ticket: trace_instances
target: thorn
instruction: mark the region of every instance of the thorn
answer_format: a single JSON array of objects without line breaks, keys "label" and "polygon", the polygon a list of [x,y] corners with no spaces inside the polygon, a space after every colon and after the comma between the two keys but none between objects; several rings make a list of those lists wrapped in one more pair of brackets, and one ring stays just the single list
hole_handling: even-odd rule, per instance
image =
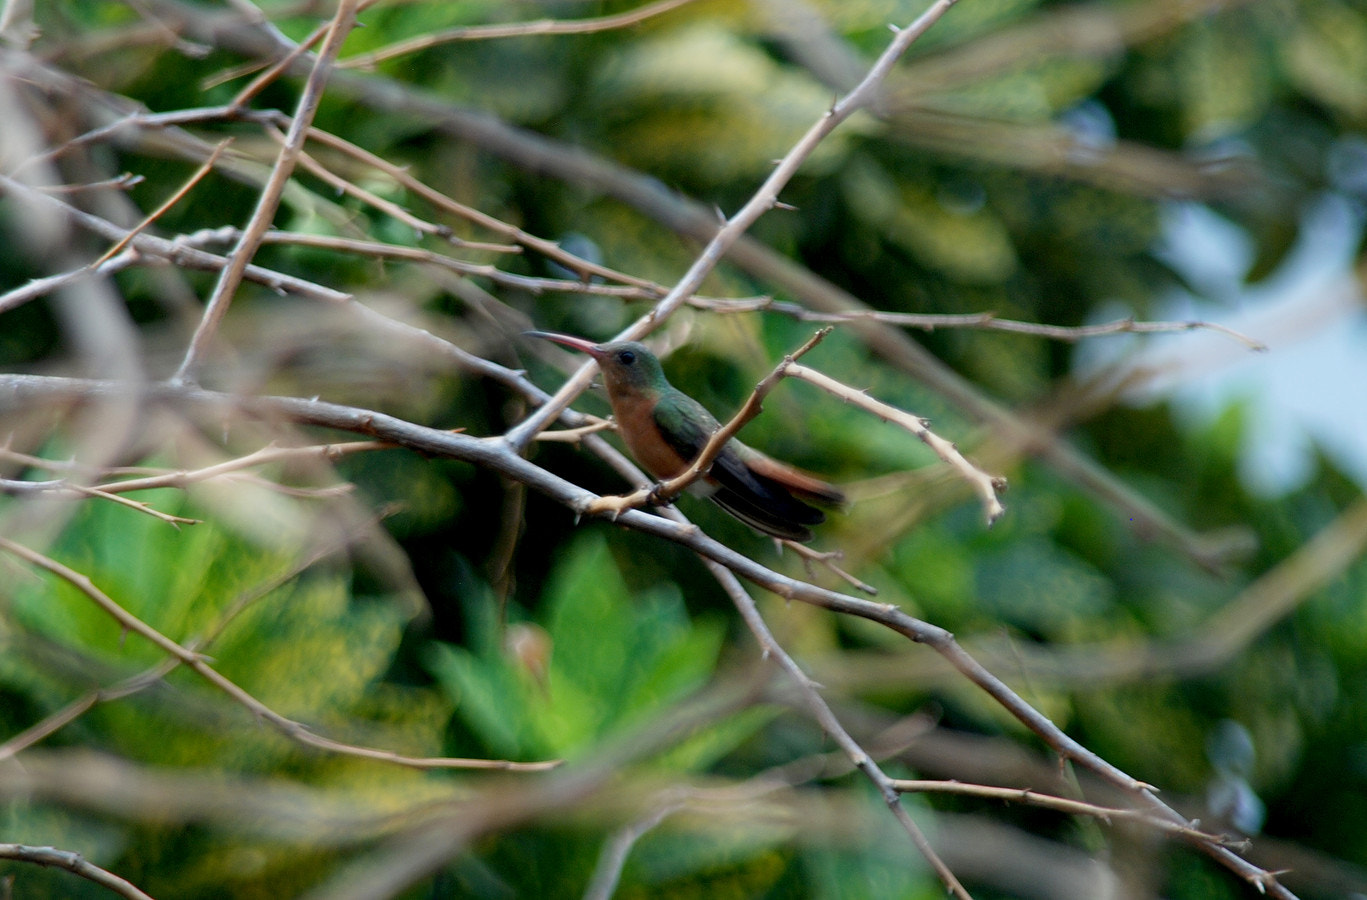
[{"label": "thorn", "polygon": [[773,204],[774,208],[787,211],[797,211],[797,207],[791,204],[781,201],[775,200]]}]

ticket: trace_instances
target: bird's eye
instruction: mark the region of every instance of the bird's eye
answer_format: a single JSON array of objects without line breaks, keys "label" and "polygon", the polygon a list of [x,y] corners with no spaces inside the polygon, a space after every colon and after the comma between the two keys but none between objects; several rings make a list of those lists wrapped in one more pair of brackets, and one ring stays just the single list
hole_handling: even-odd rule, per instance
[{"label": "bird's eye", "polygon": [[630,365],[634,363],[637,355],[632,351],[628,350],[624,350],[618,353],[619,362],[625,365]]}]

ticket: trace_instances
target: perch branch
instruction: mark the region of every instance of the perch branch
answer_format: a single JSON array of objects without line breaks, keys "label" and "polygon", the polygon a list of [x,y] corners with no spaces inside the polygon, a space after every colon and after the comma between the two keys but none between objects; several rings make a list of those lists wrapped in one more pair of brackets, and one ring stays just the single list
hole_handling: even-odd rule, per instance
[{"label": "perch branch", "polygon": [[[677,543],[748,581],[780,596],[836,612],[868,619],[912,641],[930,647],[1036,735],[1059,756],[1093,772],[1104,781],[1134,796],[1141,807],[1160,817],[1185,825],[1187,821],[1154,794],[1151,786],[1125,773],[1062,731],[961,647],[950,632],[914,617],[892,604],[880,603],[825,589],[782,575],[710,538],[695,526],[635,510],[625,510],[616,521],[621,525]],[[465,461],[522,483],[572,509],[580,509],[596,496],[528,461],[500,438],[481,438],[421,426],[375,411],[312,400],[284,397],[238,397],[188,386],[162,383],[144,386],[146,400],[200,407],[222,414],[231,413],[341,430],[393,443],[424,454]],[[124,396],[125,386],[117,382],[25,375],[0,375],[0,414],[12,408],[51,402],[55,397],[76,396],[93,401]],[[1202,843],[1199,848],[1223,866],[1278,900],[1294,900],[1295,895],[1278,882],[1275,875],[1254,865],[1223,846]]]}]

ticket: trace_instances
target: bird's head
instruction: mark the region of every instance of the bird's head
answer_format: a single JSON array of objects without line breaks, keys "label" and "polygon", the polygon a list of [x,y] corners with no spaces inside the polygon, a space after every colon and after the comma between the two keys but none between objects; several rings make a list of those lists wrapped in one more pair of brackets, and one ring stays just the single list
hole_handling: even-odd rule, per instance
[{"label": "bird's head", "polygon": [[610,396],[627,395],[661,390],[665,385],[666,380],[658,358],[643,344],[633,341],[624,341],[596,344],[582,338],[551,332],[530,331],[525,334],[563,344],[590,355],[598,364]]}]

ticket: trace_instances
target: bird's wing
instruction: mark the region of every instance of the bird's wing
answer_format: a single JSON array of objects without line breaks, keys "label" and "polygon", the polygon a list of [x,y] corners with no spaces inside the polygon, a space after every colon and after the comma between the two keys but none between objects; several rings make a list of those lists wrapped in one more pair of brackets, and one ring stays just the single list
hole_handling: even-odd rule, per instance
[{"label": "bird's wing", "polygon": [[[806,526],[824,522],[824,515],[818,510],[795,499],[784,480],[753,470],[746,460],[761,455],[733,439],[729,441],[715,460],[708,474],[718,485],[711,498],[729,512],[756,529],[775,536],[800,541],[810,540],[812,534]],[[657,403],[655,413],[656,425],[664,439],[681,457],[690,462],[697,457],[718,425],[715,419],[696,401],[679,392]],[[772,465],[780,465],[766,457],[762,458]]]}]

